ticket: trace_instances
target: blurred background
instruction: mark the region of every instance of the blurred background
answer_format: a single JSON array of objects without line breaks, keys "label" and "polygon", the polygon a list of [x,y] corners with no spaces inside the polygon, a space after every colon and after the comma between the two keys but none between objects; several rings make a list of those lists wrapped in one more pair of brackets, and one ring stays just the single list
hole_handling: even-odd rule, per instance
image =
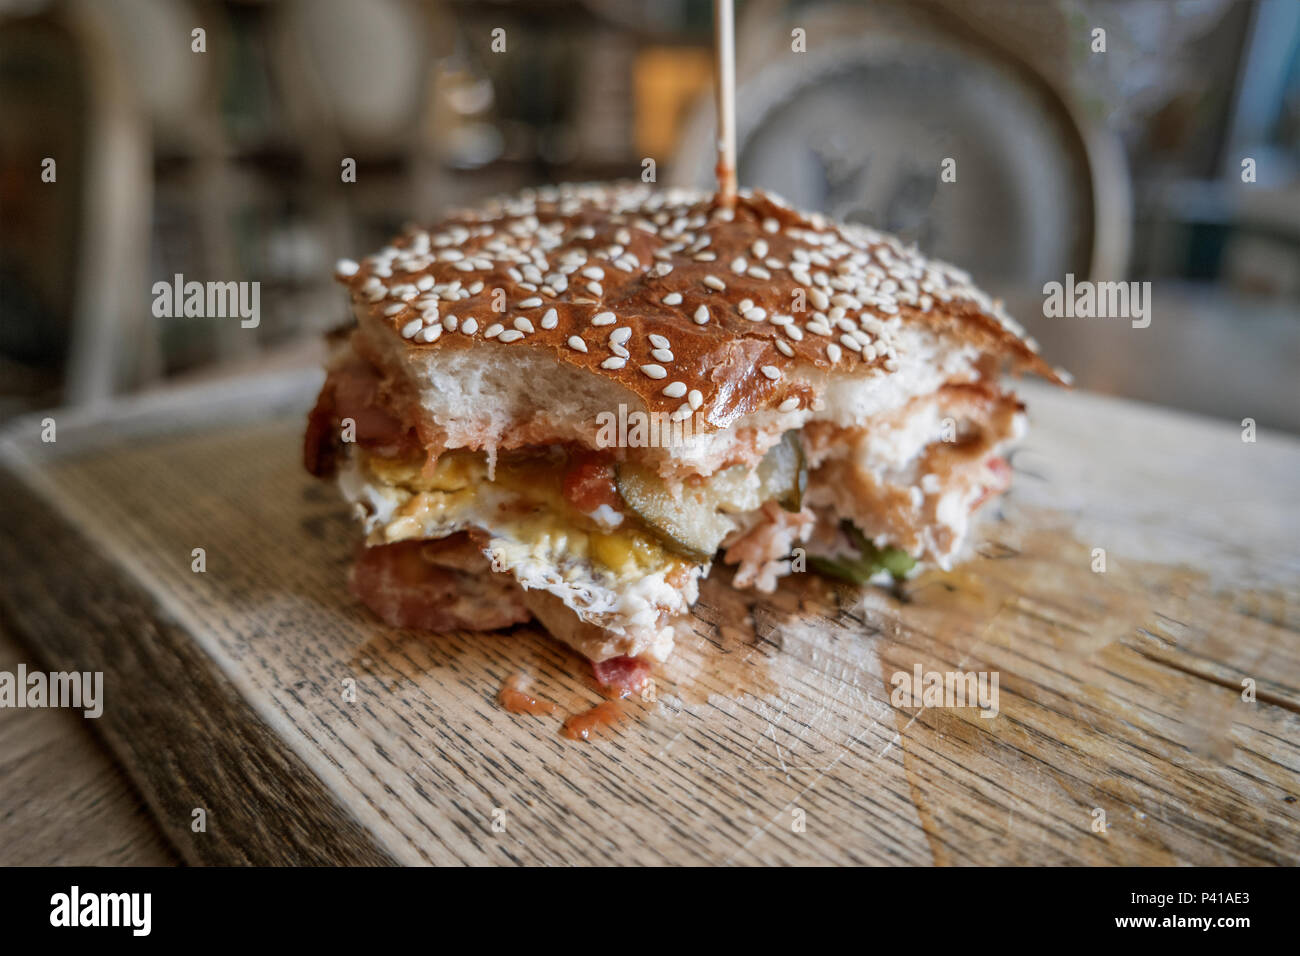
[{"label": "blurred background", "polygon": [[[90,403],[163,383],[298,357],[347,316],[343,295],[331,278],[334,260],[370,252],[404,224],[530,184],[641,176],[644,158],[654,158],[658,183],[710,186],[713,152],[711,4],[697,0],[0,0],[0,418],[45,405]],[[737,8],[741,185],[770,188],[799,205],[888,229],[963,267],[1000,296],[1080,386],[1300,433],[1300,0],[924,0],[842,3],[741,0]],[[1152,282],[1152,325],[1138,330],[1122,319],[1044,319],[1042,284],[1067,275]],[[236,319],[154,318],[152,284],[180,273],[189,281],[260,281],[261,325],[245,330]],[[956,158],[956,182],[939,181],[943,159]],[[355,183],[340,176],[344,159],[356,160]]]}]

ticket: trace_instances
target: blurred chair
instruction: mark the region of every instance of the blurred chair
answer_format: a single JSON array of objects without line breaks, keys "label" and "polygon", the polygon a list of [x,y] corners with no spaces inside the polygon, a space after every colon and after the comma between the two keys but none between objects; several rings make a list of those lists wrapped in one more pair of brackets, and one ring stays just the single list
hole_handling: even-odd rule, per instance
[{"label": "blurred chair", "polygon": [[[105,6],[87,0],[58,4],[15,4],[0,11],[0,162],[3,166],[3,231],[0,235],[0,317],[6,361],[43,375],[46,383],[25,397],[11,398],[10,407],[35,402],[91,403],[152,376],[158,367],[157,341],[149,310],[148,258],[150,174],[149,128],[106,20]],[[54,159],[56,181],[42,182],[42,163]]]}]

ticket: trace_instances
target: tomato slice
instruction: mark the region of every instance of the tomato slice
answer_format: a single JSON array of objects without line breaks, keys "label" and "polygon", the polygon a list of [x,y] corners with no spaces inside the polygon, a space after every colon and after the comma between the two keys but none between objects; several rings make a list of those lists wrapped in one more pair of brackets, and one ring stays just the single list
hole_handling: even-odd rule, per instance
[{"label": "tomato slice", "polygon": [[563,482],[563,494],[566,501],[583,514],[592,514],[603,504],[617,510],[621,510],[622,501],[615,484],[614,464],[610,456],[592,452],[579,452],[571,457]]}]

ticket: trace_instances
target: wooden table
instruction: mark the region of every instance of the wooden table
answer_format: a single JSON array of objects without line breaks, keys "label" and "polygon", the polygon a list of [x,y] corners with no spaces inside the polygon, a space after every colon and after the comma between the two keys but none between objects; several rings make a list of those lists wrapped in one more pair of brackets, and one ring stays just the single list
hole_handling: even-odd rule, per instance
[{"label": "wooden table", "polygon": [[[189,862],[1110,863],[1292,863],[1300,859],[1300,647],[1299,442],[1267,433],[1246,444],[1237,425],[1026,383],[1034,428],[1013,457],[1015,489],[980,521],[973,558],[953,572],[927,572],[896,594],[840,588],[801,574],[772,598],[732,592],[721,568],[706,582],[694,629],[655,680],[655,701],[625,701],[626,719],[593,743],[560,737],[561,718],[600,700],[580,662],[538,631],[435,637],[385,628],[354,602],[342,584],[357,532],[334,491],[300,471],[297,444],[318,373],[288,372],[149,396],[94,413],[58,415],[57,443],[41,443],[38,418],[16,422],[0,444],[0,612],[45,669],[104,671],[106,711],[94,724],[183,858]],[[891,703],[891,677],[920,669],[998,674],[999,712]],[[494,702],[503,681],[525,672],[556,715],[511,716]],[[0,711],[0,740],[9,740],[34,711]],[[205,549],[206,572],[192,571],[193,548]]]},{"label": "wooden table", "polygon": [[[78,865],[109,866],[157,866],[177,863],[179,857],[163,836],[135,787],[79,715],[58,709],[0,710],[0,866]],[[0,623],[0,671],[14,673],[21,662],[33,668],[32,654]]]}]

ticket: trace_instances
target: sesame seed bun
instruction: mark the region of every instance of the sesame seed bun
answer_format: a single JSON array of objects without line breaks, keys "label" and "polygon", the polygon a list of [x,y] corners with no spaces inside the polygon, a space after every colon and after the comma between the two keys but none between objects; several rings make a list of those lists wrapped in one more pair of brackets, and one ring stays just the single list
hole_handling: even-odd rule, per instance
[{"label": "sesame seed bun", "polygon": [[[680,190],[659,191],[637,184],[564,186],[534,190],[454,214],[429,230],[414,228],[362,263],[340,262],[336,276],[348,287],[361,330],[354,348],[405,385],[393,386],[430,447],[509,447],[549,440],[592,440],[594,414],[622,403],[685,420],[702,433],[727,430],[760,413],[807,418],[823,408],[838,381],[906,377],[909,355],[943,366],[955,354],[1058,381],[1063,378],[1042,360],[1019,326],[959,269],[921,256],[890,235],[796,211],[769,194],[742,193],[734,210],[717,207],[710,195]],[[707,473],[722,459],[712,454],[691,470]]]}]

